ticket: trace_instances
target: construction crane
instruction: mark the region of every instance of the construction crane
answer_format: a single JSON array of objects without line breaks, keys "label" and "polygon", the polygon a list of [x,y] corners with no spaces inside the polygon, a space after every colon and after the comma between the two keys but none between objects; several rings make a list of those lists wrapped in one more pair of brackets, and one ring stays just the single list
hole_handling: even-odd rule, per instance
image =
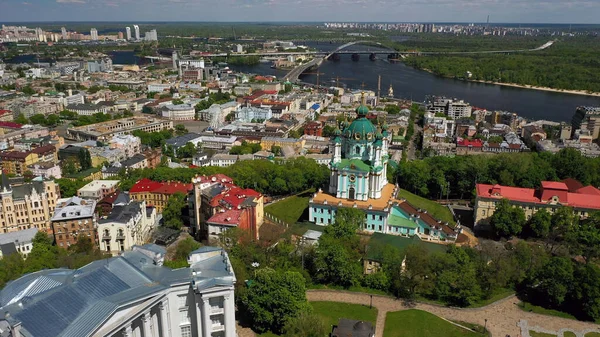
[{"label": "construction crane", "polygon": [[321,91],[319,85],[320,75],[326,74],[324,73],[323,73],[316,71],[317,72],[303,73],[303,75],[316,75],[317,77],[316,84],[317,92]]}]

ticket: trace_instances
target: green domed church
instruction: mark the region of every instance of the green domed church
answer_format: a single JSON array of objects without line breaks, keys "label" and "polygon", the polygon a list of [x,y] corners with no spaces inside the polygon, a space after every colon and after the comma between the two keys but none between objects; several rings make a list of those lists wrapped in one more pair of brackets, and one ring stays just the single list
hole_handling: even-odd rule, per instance
[{"label": "green domed church", "polygon": [[331,172],[329,187],[329,193],[341,199],[366,201],[370,199],[378,199],[382,197],[382,190],[388,183],[387,179],[388,147],[390,141],[386,123],[379,131],[367,117],[369,110],[364,104],[356,108],[357,118],[351,123],[342,122],[340,128],[336,129],[330,145],[330,153],[332,153],[332,159],[330,164]]}]

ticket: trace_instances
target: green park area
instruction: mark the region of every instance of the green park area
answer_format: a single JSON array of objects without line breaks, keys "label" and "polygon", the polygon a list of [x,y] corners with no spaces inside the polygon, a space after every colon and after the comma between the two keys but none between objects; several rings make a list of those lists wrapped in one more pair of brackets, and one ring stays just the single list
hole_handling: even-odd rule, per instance
[{"label": "green park area", "polygon": [[529,331],[530,336],[533,337],[557,337],[556,335],[552,334],[543,333],[534,331]]},{"label": "green park area", "polygon": [[335,325],[337,325],[340,318],[343,318],[368,322],[375,324],[378,312],[376,308],[370,308],[366,305],[353,304],[334,302],[309,302],[313,308],[313,312],[324,320],[325,325],[331,333],[331,328]]},{"label": "green park area", "polygon": [[308,207],[309,193],[305,193],[303,194],[286,198],[273,203],[265,207],[265,213],[269,214],[283,221],[288,224],[292,225],[299,221],[301,217],[305,211]]},{"label": "green park area", "polygon": [[484,334],[473,332],[455,325],[432,314],[424,311],[413,309],[387,313],[383,337],[434,337],[438,336],[451,337],[460,337],[464,336],[473,337],[477,337],[484,336]]},{"label": "green park area", "polygon": [[455,222],[452,215],[448,208],[436,202],[419,196],[411,193],[401,188],[397,197],[398,199],[403,198],[415,207],[427,210],[430,215],[439,220],[452,224],[456,223]]}]

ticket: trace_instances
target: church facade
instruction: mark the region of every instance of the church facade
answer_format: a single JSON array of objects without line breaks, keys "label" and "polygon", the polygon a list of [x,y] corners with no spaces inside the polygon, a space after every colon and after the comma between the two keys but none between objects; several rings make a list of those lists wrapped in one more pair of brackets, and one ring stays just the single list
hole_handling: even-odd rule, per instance
[{"label": "church facade", "polygon": [[389,158],[389,147],[391,136],[385,123],[380,127],[376,127],[367,117],[369,110],[364,104],[356,109],[357,118],[350,123],[344,122],[335,130],[330,142],[330,152],[332,156],[329,165],[331,171],[327,192],[320,190],[309,200],[309,221],[325,226],[334,223],[337,208],[358,208],[366,212],[362,231],[408,236],[417,235],[422,238],[433,240],[455,241],[459,231],[431,217],[426,211],[415,208],[403,199],[397,200],[398,186],[391,185],[387,179],[387,170]]}]

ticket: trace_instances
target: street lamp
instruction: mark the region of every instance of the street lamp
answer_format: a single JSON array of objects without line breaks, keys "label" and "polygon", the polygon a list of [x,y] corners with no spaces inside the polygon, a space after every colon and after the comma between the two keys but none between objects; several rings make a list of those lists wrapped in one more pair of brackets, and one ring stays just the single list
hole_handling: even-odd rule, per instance
[{"label": "street lamp", "polygon": [[254,269],[254,275],[256,279],[256,269],[261,265],[257,262],[253,262],[251,265]]},{"label": "street lamp", "polygon": [[484,333],[488,332],[487,331],[487,323],[488,319],[486,319],[488,318],[484,319],[485,324],[484,325]]}]

